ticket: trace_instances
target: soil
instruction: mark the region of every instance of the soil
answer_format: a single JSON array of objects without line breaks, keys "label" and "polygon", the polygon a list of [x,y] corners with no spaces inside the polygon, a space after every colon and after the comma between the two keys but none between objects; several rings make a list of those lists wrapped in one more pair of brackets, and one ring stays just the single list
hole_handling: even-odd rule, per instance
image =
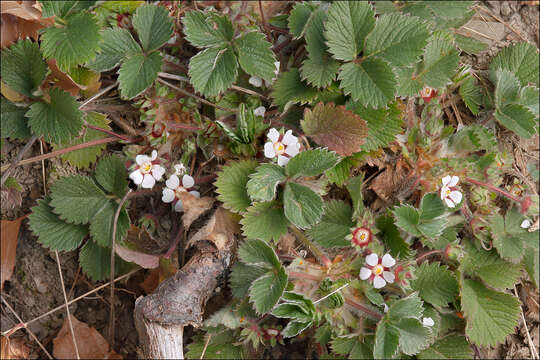
[{"label": "soil", "polygon": [[[42,247],[29,229],[25,219],[20,231],[17,249],[17,259],[13,276],[4,286],[2,296],[14,309],[23,321],[28,321],[64,303],[64,298],[55,254]],[[477,36],[478,40],[486,42],[490,48],[477,55],[466,55],[463,60],[477,70],[486,70],[492,58],[502,48],[514,42],[526,40],[539,46],[539,5],[530,5],[528,1],[482,1],[477,5],[490,11],[480,11],[466,27],[474,28],[488,36]],[[527,332],[529,332],[534,348],[539,349],[540,344],[539,293],[530,282],[523,280],[517,288],[526,322],[520,321],[515,333],[507,337],[505,342],[494,348],[476,348],[477,357],[515,359],[532,357]],[[115,306],[116,311],[115,350],[125,358],[137,357],[138,340],[133,321],[134,300],[144,292],[139,285],[146,276],[145,271],[139,271],[126,282],[117,283]],[[2,194],[1,218],[12,220],[29,213],[30,209],[44,194],[41,162],[17,167],[12,173],[22,188],[22,204],[12,209]],[[107,338],[109,318],[109,287],[70,305],[70,311],[78,319],[95,328]],[[68,299],[72,299],[99,286],[80,272],[76,252],[59,253],[63,278]],[[523,142],[499,132],[500,139],[514,152],[518,169],[509,175],[524,178],[538,192],[538,187],[529,176],[525,165],[529,158],[538,159],[538,137],[528,142]],[[66,316],[64,308],[38,321],[31,323],[28,327],[39,339],[51,354],[52,341],[58,332]],[[79,172],[58,159],[45,160],[47,187],[58,177]],[[265,358],[301,358],[306,350],[298,343],[267,349],[264,354]],[[1,165],[10,164],[25,144],[17,141],[5,141],[2,148]],[[45,354],[25,331],[17,331],[12,337],[24,337],[31,350],[29,358],[44,358]],[[6,331],[19,322],[6,306],[1,306],[1,331]],[[216,304],[222,304],[227,291],[223,291],[209,302],[208,309],[217,309]],[[40,146],[37,141],[24,158],[40,155]],[[187,338],[195,332],[188,330],[186,334]]]}]

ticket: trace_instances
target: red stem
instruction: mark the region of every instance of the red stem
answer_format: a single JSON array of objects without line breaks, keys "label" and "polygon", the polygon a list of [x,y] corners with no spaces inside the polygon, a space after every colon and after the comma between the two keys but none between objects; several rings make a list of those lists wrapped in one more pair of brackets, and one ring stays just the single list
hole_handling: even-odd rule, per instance
[{"label": "red stem", "polygon": [[86,126],[94,130],[102,132],[128,142],[132,142],[133,140],[125,136],[121,135],[109,130],[105,129],[89,124],[88,124]]},{"label": "red stem", "polygon": [[478,181],[470,178],[466,178],[465,181],[469,182],[476,185],[482,186],[488,189],[498,193],[516,202],[521,203],[523,201],[510,193],[491,184]]},{"label": "red stem", "polygon": [[416,259],[416,262],[418,262],[424,258],[431,255],[439,253],[442,253],[442,250],[433,250],[428,252],[427,252],[423,254]]},{"label": "red stem", "polygon": [[380,314],[375,312],[370,309],[347,298],[346,300],[345,298],[345,303],[369,315],[378,320],[379,320],[383,317]]}]

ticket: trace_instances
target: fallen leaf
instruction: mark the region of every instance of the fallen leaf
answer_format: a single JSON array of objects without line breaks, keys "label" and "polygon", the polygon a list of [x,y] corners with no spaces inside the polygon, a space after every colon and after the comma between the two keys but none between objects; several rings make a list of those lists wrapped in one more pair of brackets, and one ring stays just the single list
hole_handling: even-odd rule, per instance
[{"label": "fallen leaf", "polygon": [[164,251],[156,241],[152,237],[145,228],[141,228],[131,224],[126,237],[121,243],[115,244],[115,251],[121,258],[129,262],[134,262],[144,268],[150,269],[157,268],[159,264],[160,253]]},{"label": "fallen leaf", "polygon": [[38,33],[40,29],[54,24],[54,20],[52,17],[48,18],[41,18],[41,7],[34,1],[0,1],[0,17],[1,15],[0,27],[1,39],[0,44],[1,48],[7,47],[18,40],[30,37],[37,41],[38,37]]},{"label": "fallen leaf", "polygon": [[147,254],[134,250],[128,248],[115,243],[115,250],[118,255],[123,259],[129,262],[133,262],[139,265],[144,268],[149,269],[157,268],[159,264],[159,256],[155,255]]},{"label": "fallen leaf", "polygon": [[[78,320],[72,315],[70,315],[79,353],[81,359],[108,359],[112,358],[119,359],[121,358],[114,350],[110,351],[108,342],[105,339],[95,328],[90,327],[85,323]],[[66,319],[56,338],[53,341],[53,357],[60,359],[75,359],[77,356],[68,320]]]},{"label": "fallen leaf", "polygon": [[83,85],[79,84],[70,76],[66,73],[61,70],[57,67],[55,59],[51,59],[47,61],[47,62],[51,72],[48,76],[46,82],[53,81],[55,82],[55,86],[60,88],[68,92],[73,96],[77,96],[80,90],[84,90],[87,88]]},{"label": "fallen leaf", "polygon": [[29,348],[25,344],[23,338],[10,339],[9,337],[1,336],[0,341],[0,359],[25,359],[29,357]]},{"label": "fallen leaf", "polygon": [[191,194],[187,192],[181,192],[180,195],[180,199],[183,204],[183,210],[184,212],[182,218],[184,229],[188,229],[195,220],[203,213],[211,208],[214,202],[214,198],[206,197],[198,198]]},{"label": "fallen leaf", "polygon": [[217,249],[221,251],[229,246],[231,241],[234,239],[234,234],[240,234],[240,228],[237,220],[235,220],[233,214],[221,207],[219,207],[204,227],[202,228],[190,238],[186,246],[188,248],[200,240],[207,240],[211,241],[216,245]]},{"label": "fallen leaf", "polygon": [[0,239],[1,245],[1,270],[0,277],[1,281],[0,286],[1,290],[5,281],[10,279],[11,275],[12,275],[16,260],[16,251],[19,231],[21,223],[25,216],[23,216],[13,221],[5,220],[1,220],[1,235]]}]

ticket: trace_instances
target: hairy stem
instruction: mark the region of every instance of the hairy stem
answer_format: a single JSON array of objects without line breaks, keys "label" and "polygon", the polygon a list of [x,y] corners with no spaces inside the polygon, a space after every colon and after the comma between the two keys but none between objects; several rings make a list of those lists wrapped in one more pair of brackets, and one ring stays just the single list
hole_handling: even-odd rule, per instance
[{"label": "hairy stem", "polygon": [[290,226],[290,228],[295,234],[297,238],[306,248],[310,250],[320,263],[325,266],[330,266],[331,262],[324,252],[318,247],[298,229],[294,226]]},{"label": "hairy stem", "polygon": [[484,187],[490,190],[498,193],[516,202],[521,203],[522,203],[522,200],[510,193],[491,184],[482,182],[470,178],[466,178],[465,181],[469,182],[476,185]]}]

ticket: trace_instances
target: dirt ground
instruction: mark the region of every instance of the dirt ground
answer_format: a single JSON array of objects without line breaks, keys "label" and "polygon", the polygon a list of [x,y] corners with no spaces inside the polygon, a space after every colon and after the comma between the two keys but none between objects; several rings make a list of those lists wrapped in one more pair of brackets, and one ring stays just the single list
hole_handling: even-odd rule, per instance
[{"label": "dirt ground", "polygon": [[[42,247],[31,233],[25,219],[20,231],[17,250],[17,259],[14,274],[4,286],[2,295],[24,322],[30,320],[64,303],[64,299],[55,254]],[[478,3],[478,13],[466,27],[463,32],[489,44],[489,48],[478,55],[467,55],[463,59],[475,69],[486,70],[493,56],[502,48],[515,41],[527,41],[539,45],[539,8],[534,1],[484,1]],[[505,342],[494,348],[475,349],[478,358],[501,358],[510,359],[531,358],[528,332],[535,348],[539,350],[540,344],[539,294],[532,284],[524,280],[516,289],[521,300],[526,323],[521,320],[515,333],[507,337]],[[138,341],[132,317],[135,299],[144,293],[139,285],[145,277],[145,271],[139,271],[128,280],[117,284],[116,297],[116,332],[115,351],[125,358],[136,358]],[[1,218],[12,220],[29,213],[30,209],[44,194],[42,164],[38,162],[16,168],[12,174],[23,188],[22,205],[13,209],[9,209],[4,193],[2,197]],[[109,315],[109,287],[71,305],[70,309],[76,318],[95,328],[107,338]],[[73,299],[100,285],[93,282],[81,273],[77,260],[77,252],[60,253],[63,278],[68,299]],[[52,354],[52,342],[66,317],[65,308],[32,323],[28,327],[39,339]],[[520,155],[522,165],[532,157],[538,160],[538,137],[528,142],[511,141],[499,134],[504,145],[512,148],[518,168],[513,176],[526,178],[531,182],[525,168],[520,166]],[[50,185],[55,178],[76,172],[74,168],[57,159],[45,160],[46,187]],[[6,141],[2,149],[1,165],[10,164],[25,144],[15,141]],[[294,349],[280,346],[265,352],[265,358],[302,357],[296,343]],[[31,349],[30,358],[44,358],[45,354],[24,330],[18,330],[11,338],[23,337]],[[1,331],[6,331],[19,322],[2,302],[1,311]],[[24,157],[40,155],[39,141]],[[194,333],[188,330],[186,336]]]}]

